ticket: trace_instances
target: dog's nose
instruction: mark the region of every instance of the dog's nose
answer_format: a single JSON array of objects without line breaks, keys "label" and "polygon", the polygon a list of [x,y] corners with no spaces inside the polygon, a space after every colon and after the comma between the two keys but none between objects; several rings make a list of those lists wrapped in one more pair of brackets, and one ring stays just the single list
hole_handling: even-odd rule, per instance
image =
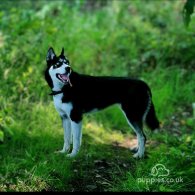
[{"label": "dog's nose", "polygon": [[70,71],[70,67],[68,66],[69,67],[65,67],[66,72],[69,73]]}]

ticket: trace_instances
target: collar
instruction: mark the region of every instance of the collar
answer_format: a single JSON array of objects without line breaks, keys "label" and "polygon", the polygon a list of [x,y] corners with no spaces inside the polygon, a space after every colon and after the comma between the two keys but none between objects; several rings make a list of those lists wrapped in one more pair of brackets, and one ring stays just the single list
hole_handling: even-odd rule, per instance
[{"label": "collar", "polygon": [[[48,95],[54,95],[52,96],[59,94],[64,92],[62,90],[58,91],[53,91],[52,89],[52,92]],[[70,81],[70,74],[72,73],[72,69],[71,72],[70,71],[68,82],[71,88],[73,86],[71,82]]]},{"label": "collar", "polygon": [[60,91],[53,91],[52,89],[52,93],[48,94],[50,95],[54,95],[53,96],[64,92],[62,90]]}]

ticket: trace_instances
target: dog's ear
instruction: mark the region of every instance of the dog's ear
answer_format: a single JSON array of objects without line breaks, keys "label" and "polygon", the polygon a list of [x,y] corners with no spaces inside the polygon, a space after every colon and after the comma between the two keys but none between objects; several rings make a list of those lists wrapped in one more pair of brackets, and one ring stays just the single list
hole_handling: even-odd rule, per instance
[{"label": "dog's ear", "polygon": [[47,63],[53,61],[51,60],[55,60],[53,59],[57,56],[56,55],[52,47],[50,47],[47,53],[46,59]]},{"label": "dog's ear", "polygon": [[60,56],[64,56],[64,49],[63,47],[60,55]]}]

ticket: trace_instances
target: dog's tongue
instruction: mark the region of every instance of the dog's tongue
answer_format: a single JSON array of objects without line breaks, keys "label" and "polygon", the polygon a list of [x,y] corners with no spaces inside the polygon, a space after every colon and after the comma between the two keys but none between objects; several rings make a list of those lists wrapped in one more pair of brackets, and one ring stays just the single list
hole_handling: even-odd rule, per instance
[{"label": "dog's tongue", "polygon": [[64,80],[68,80],[68,77],[64,74],[60,74],[60,77]]}]

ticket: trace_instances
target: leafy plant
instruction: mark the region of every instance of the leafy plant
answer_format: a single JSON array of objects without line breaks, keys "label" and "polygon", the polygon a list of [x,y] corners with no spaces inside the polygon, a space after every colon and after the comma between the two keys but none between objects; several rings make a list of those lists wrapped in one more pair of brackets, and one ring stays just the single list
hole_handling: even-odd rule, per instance
[{"label": "leafy plant", "polygon": [[193,14],[195,5],[195,0],[187,0],[184,6],[183,11],[183,16],[186,27],[187,26],[189,25],[191,16]]},{"label": "leafy plant", "polygon": [[[194,122],[192,111],[192,104],[194,100],[194,86],[195,80],[194,67],[195,61],[194,20],[192,16],[188,31],[183,26],[182,16],[180,12],[184,5],[183,1],[173,0],[160,1],[154,0],[132,0],[96,2],[81,0],[50,1],[42,0],[32,1],[34,0],[0,1],[0,78],[1,82],[0,97],[0,191],[185,191],[194,190],[194,153],[195,149]],[[45,57],[47,51],[50,46],[54,47],[58,54],[63,46],[73,69],[84,74],[138,77],[148,83],[152,89],[153,99],[162,128],[159,133],[155,134],[145,128],[147,139],[146,158],[141,160],[134,160],[128,148],[136,145],[135,136],[117,105],[95,114],[85,116],[84,122],[82,146],[79,155],[74,159],[66,159],[64,155],[57,155],[53,153],[63,145],[63,132],[60,119],[53,105],[52,98],[48,95],[50,90],[45,81],[43,72],[46,66]],[[150,178],[151,168],[157,163],[162,163],[169,169],[173,178],[181,177],[185,179],[182,184],[172,183],[158,185],[138,182],[138,178]],[[186,1],[184,17],[192,13],[193,1]]]}]

